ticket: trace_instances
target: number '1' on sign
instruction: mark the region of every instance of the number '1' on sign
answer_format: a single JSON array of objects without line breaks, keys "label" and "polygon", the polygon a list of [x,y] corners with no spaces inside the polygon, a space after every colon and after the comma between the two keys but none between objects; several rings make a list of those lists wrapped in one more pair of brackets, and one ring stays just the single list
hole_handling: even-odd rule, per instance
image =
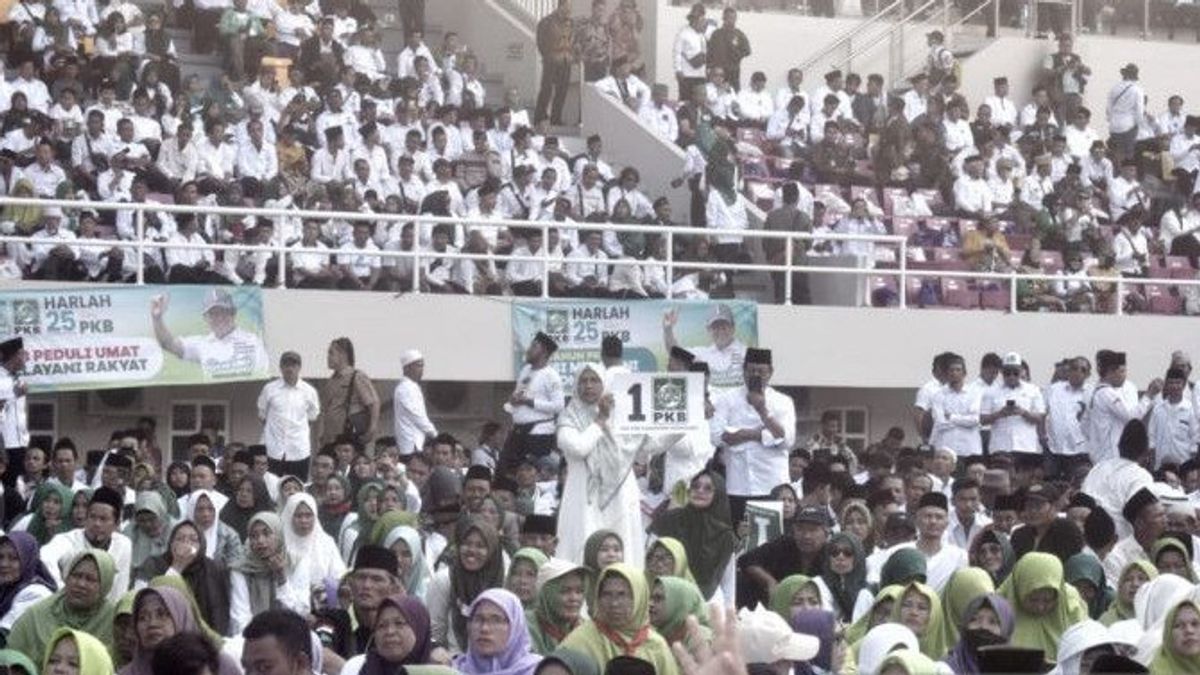
[{"label": "number '1' on sign", "polygon": [[705,385],[703,373],[619,373],[614,376],[609,389],[613,396],[615,406],[609,420],[614,433],[684,433],[708,428],[704,413]]}]

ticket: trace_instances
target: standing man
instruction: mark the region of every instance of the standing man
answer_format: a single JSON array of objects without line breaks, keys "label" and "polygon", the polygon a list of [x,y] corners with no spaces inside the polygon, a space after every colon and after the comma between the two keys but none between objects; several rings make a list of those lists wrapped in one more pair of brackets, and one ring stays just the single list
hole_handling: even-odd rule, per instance
[{"label": "standing man", "polygon": [[930,411],[933,421],[930,443],[935,449],[948,448],[953,451],[956,457],[962,460],[983,454],[980,430],[981,389],[965,385],[966,368],[964,359],[956,353],[945,359],[945,385],[933,396]]},{"label": "standing man", "polygon": [[1170,368],[1166,374],[1161,397],[1155,402],[1150,414],[1148,427],[1150,441],[1154,454],[1156,470],[1166,463],[1180,464],[1195,456],[1197,445],[1197,418],[1191,395],[1185,396],[1188,375],[1180,368]]},{"label": "standing man", "polygon": [[1067,379],[1052,383],[1048,388],[1047,399],[1048,418],[1047,423],[1048,443],[1053,464],[1050,475],[1072,475],[1072,469],[1079,464],[1088,460],[1088,447],[1084,419],[1093,389],[1087,381],[1091,370],[1089,361],[1083,357],[1076,357],[1068,361]]},{"label": "standing man", "polygon": [[556,447],[556,421],[565,404],[565,397],[561,378],[555,369],[548,367],[549,361],[558,348],[557,343],[543,332],[538,332],[526,351],[525,362],[518,376],[515,388],[503,408],[512,416],[512,427],[501,454],[497,469],[497,474],[510,475],[522,457],[532,455],[539,458],[547,455]]},{"label": "standing man", "polygon": [[269,470],[277,476],[291,475],[303,478],[308,478],[311,453],[311,426],[319,417],[321,410],[318,393],[312,385],[300,379],[301,357],[296,352],[288,351],[280,356],[280,377],[266,384],[258,397],[257,405],[259,418],[264,424],[261,443],[266,446]]},{"label": "standing man", "polygon": [[1002,384],[989,390],[983,397],[981,423],[992,425],[989,453],[1007,453],[1040,456],[1041,450],[1038,430],[1046,413],[1045,403],[1040,388],[1022,379],[1022,357],[1014,352],[1009,352],[1003,357],[1001,370]]},{"label": "standing man", "polygon": [[1161,380],[1151,381],[1145,396],[1140,397],[1136,386],[1126,378],[1126,353],[1100,349],[1096,355],[1096,364],[1100,380],[1091,398],[1087,419],[1087,432],[1093,464],[1118,456],[1118,444],[1127,423],[1135,419],[1144,421],[1151,408],[1154,398],[1162,388]]},{"label": "standing man", "polygon": [[1146,95],[1139,83],[1139,70],[1137,65],[1129,63],[1120,70],[1122,80],[1114,85],[1107,98],[1107,114],[1110,132],[1109,145],[1115,156],[1114,162],[1118,164],[1122,161],[1133,157],[1140,122],[1145,114],[1144,104]]},{"label": "standing man", "polygon": [[0,410],[0,430],[9,467],[14,469],[4,473],[3,483],[6,488],[15,489],[18,472],[15,467],[23,466],[25,453],[29,442],[29,433],[27,423],[27,398],[28,386],[21,378],[28,356],[21,337],[15,337],[0,343]]},{"label": "standing man", "polygon": [[364,446],[373,440],[377,432],[380,413],[380,400],[370,377],[356,368],[354,347],[349,338],[339,337],[331,342],[327,352],[327,367],[333,372],[321,389],[320,404],[321,415],[319,419],[320,430],[319,441],[322,446],[345,436],[351,436],[360,446]]},{"label": "standing man", "polygon": [[796,441],[796,416],[794,402],[790,397],[768,386],[773,372],[772,354],[771,350],[750,348],[746,352],[743,370],[745,384],[720,395],[714,402],[714,418],[710,423],[713,444],[722,448],[726,470],[727,490],[730,496],[733,522],[740,523],[748,500],[765,498],[776,485],[789,482],[789,453]]},{"label": "standing man", "polygon": [[677,81],[679,101],[686,100],[697,85],[705,85],[707,81],[708,39],[706,28],[705,9],[703,3],[696,3],[692,8],[687,17],[688,24],[677,34],[673,48],[673,62]]},{"label": "standing man", "polygon": [[542,76],[535,111],[534,124],[538,125],[549,117],[551,124],[562,125],[562,114],[574,60],[573,23],[570,14],[570,0],[559,0],[557,9],[539,22],[537,28],[537,46],[542,59]]},{"label": "standing man", "polygon": [[402,457],[424,449],[426,438],[435,436],[439,433],[428,416],[421,386],[425,364],[423,356],[418,350],[410,349],[403,353],[401,357],[403,376],[395,387],[393,399],[394,428],[397,446]]},{"label": "standing man", "polygon": [[591,15],[587,18],[578,20],[575,25],[573,38],[575,43],[576,58],[583,62],[584,82],[596,82],[608,75],[612,43],[607,21],[606,0],[592,0]]},{"label": "standing man", "polygon": [[731,6],[725,8],[722,15],[722,26],[714,31],[710,37],[707,64],[708,68],[723,68],[727,80],[735,90],[740,90],[741,62],[752,53],[747,36],[736,27],[737,9]]}]

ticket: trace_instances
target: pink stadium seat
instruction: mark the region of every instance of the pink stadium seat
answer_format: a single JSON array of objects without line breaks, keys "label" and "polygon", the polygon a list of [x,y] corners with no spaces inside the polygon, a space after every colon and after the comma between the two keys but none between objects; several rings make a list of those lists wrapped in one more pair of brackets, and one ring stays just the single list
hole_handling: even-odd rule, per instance
[{"label": "pink stadium seat", "polygon": [[1159,278],[1164,279],[1171,278],[1171,270],[1168,268],[1156,265],[1154,260],[1152,258],[1148,273],[1149,278]]},{"label": "pink stadium seat", "polygon": [[944,206],[944,201],[940,191],[931,189],[921,189],[914,192],[923,196],[930,207],[935,210],[939,207]]},{"label": "pink stadium seat", "polygon": [[954,222],[950,218],[934,217],[925,218],[926,225],[929,229],[944,232],[949,230],[953,226]]},{"label": "pink stadium seat", "polygon": [[1169,255],[1164,258],[1165,266],[1171,269],[1192,269],[1189,259],[1185,256],[1171,256]]},{"label": "pink stadium seat", "polygon": [[917,227],[916,219],[911,218],[897,217],[892,219],[892,230],[893,234],[902,236],[909,237],[916,231]]},{"label": "pink stadium seat", "polygon": [[985,309],[996,309],[1006,311],[1010,311],[1010,293],[1005,283],[1001,288],[993,289],[986,289],[981,292],[981,306]]},{"label": "pink stadium seat", "polygon": [[1010,248],[1009,264],[1015,267],[1019,266],[1024,256],[1025,251],[1017,248]]},{"label": "pink stadium seat", "polygon": [[1042,251],[1041,256],[1041,264],[1045,270],[1057,272],[1063,268],[1063,261],[1062,254],[1057,251]]},{"label": "pink stadium seat", "polygon": [[945,305],[967,309],[978,309],[980,304],[980,296],[979,292],[968,288],[966,282],[960,279],[947,278],[942,280],[942,300]]},{"label": "pink stadium seat", "polygon": [[1168,294],[1164,294],[1154,296],[1149,298],[1149,304],[1150,312],[1154,314],[1169,315],[1177,315],[1182,313],[1183,305],[1183,299],[1179,296]]},{"label": "pink stadium seat", "polygon": [[936,299],[931,303],[926,303],[922,306],[920,295],[923,283],[926,282],[930,284],[934,291],[936,296],[939,292],[939,281],[935,278],[924,278],[907,276],[906,291],[907,301],[908,305],[913,307],[933,305],[938,304]]},{"label": "pink stadium seat", "polygon": [[1174,279],[1196,279],[1196,270],[1195,270],[1189,266],[1184,268],[1174,267],[1169,267],[1170,277]]},{"label": "pink stadium seat", "polygon": [[897,188],[885,187],[882,191],[882,208],[886,214],[890,215],[894,212],[896,201],[908,200],[908,193],[902,188]]},{"label": "pink stadium seat", "polygon": [[1020,249],[1027,249],[1031,246],[1033,238],[1032,234],[1019,233],[1013,232],[1005,235],[1008,244],[1011,250]]}]

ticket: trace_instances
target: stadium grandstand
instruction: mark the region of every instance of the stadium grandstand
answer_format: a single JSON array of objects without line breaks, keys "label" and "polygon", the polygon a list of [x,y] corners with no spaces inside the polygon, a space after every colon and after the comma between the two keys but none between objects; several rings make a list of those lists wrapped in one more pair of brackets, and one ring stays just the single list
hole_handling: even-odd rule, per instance
[{"label": "stadium grandstand", "polygon": [[1191,375],[1200,287],[1200,5],[1186,0],[95,0],[0,0],[0,667],[24,675],[760,674],[1200,673],[1200,391]]}]

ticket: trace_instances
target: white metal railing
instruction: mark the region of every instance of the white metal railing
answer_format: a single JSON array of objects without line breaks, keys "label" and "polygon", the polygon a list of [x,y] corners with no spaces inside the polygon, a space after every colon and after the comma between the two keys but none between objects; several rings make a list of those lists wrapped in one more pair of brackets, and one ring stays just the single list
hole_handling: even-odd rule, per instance
[{"label": "white metal railing", "polygon": [[[673,296],[674,273],[678,270],[697,270],[785,274],[784,304],[792,304],[794,273],[896,278],[897,306],[906,309],[909,279],[956,279],[1007,282],[1009,298],[1007,312],[1018,313],[1018,281],[1073,282],[1115,286],[1115,314],[1123,314],[1122,300],[1131,288],[1146,286],[1200,287],[1200,279],[1104,277],[1067,277],[1062,275],[916,268],[909,267],[907,238],[899,235],[872,235],[702,228],[676,226],[496,219],[474,222],[481,226],[540,230],[546,243],[551,229],[629,232],[666,236],[666,259],[649,261],[630,258],[609,259],[603,264],[615,266],[654,266],[665,268],[669,298]],[[81,248],[116,248],[137,253],[136,283],[145,284],[145,253],[150,250],[200,250],[267,253],[276,256],[277,286],[286,287],[289,255],[314,254],[328,256],[332,262],[339,254],[364,255],[382,260],[412,260],[411,292],[421,293],[422,259],[524,262],[541,264],[541,297],[549,296],[551,267],[595,262],[553,256],[545,245],[534,255],[513,255],[490,253],[435,252],[415,247],[411,250],[377,250],[366,254],[335,248],[306,248],[279,241],[265,245],[235,244],[198,244],[145,240],[144,212],[150,211],[199,215],[254,216],[273,218],[410,223],[416,226],[447,224],[470,228],[470,219],[404,214],[318,211],[295,209],[248,208],[177,204],[90,202],[0,197],[0,205],[58,207],[67,210],[134,211],[138,240],[89,239],[61,240],[62,245]],[[751,239],[783,240],[785,257],[783,264],[733,263],[679,260],[674,258],[675,236],[738,236]],[[895,267],[822,266],[796,263],[798,246],[811,241],[869,242],[896,249]],[[55,241],[36,237],[0,236],[0,244],[45,244]],[[863,303],[870,295],[872,288],[858,300]]]},{"label": "white metal railing", "polygon": [[531,27],[543,18],[554,12],[558,4],[558,0],[500,0],[500,3],[521,16],[525,19],[531,22]]}]

